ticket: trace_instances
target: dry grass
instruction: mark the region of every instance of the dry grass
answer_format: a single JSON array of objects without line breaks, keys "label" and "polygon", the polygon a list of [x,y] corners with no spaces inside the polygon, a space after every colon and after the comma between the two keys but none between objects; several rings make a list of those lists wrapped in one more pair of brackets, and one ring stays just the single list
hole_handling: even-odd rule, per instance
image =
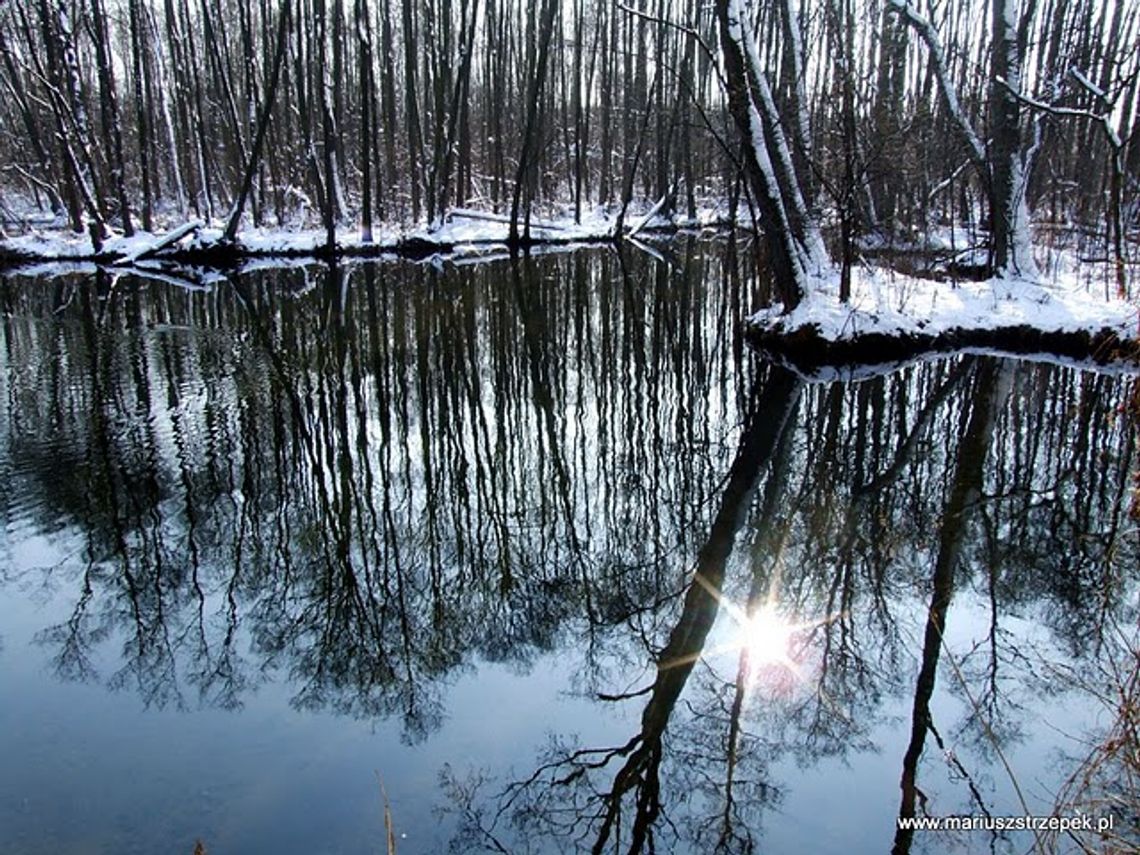
[{"label": "dry grass", "polygon": [[1113,828],[1108,832],[1074,831],[1061,835],[1055,833],[1046,840],[1046,852],[1123,853],[1140,853],[1140,631],[1126,635],[1117,628],[1111,650],[1098,658],[1097,667],[1080,678],[1078,686],[1093,696],[1111,723],[1103,735],[1090,744],[1088,753],[1059,790],[1054,811],[1057,816],[1087,815],[1094,819],[1112,816]]},{"label": "dry grass", "polygon": [[377,777],[381,793],[383,810],[383,818],[385,830],[386,846],[386,851],[387,855],[396,855],[396,839],[390,803],[383,782],[378,772]]}]

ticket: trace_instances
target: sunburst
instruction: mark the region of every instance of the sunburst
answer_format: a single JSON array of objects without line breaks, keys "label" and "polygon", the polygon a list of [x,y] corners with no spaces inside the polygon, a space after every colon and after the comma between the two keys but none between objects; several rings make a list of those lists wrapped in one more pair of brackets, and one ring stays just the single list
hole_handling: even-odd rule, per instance
[{"label": "sunburst", "polygon": [[783,666],[795,671],[796,664],[792,657],[792,644],[797,634],[804,629],[803,625],[793,623],[781,614],[774,603],[766,603],[758,608],[751,615],[744,613],[742,622],[738,616],[738,646],[748,652],[750,663],[754,666]]},{"label": "sunburst", "polygon": [[732,625],[726,641],[704,654],[737,653],[746,660],[745,666],[754,678],[758,672],[773,669],[783,669],[798,681],[806,679],[802,669],[802,641],[810,631],[834,621],[838,616],[832,615],[806,620],[793,617],[778,600],[774,592],[743,606],[725,596],[698,573],[694,580],[718,601]]}]

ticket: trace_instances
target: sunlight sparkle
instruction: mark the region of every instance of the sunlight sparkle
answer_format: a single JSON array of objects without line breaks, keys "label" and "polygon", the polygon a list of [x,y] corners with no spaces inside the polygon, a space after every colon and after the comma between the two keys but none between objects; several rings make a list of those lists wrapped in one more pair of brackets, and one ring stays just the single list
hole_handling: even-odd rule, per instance
[{"label": "sunlight sparkle", "polygon": [[794,669],[794,663],[790,657],[790,646],[792,638],[798,627],[792,625],[779,615],[773,605],[769,604],[761,607],[752,615],[745,618],[740,627],[740,646],[748,651],[750,659],[755,665],[783,665]]}]

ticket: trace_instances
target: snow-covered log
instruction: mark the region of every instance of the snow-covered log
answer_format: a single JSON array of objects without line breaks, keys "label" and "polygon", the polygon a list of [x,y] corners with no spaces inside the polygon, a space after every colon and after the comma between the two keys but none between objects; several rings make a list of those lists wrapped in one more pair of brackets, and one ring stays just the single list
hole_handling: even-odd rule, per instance
[{"label": "snow-covered log", "polygon": [[[448,213],[446,220],[457,218],[508,224],[511,222],[511,218],[505,215],[465,208],[453,208]],[[532,228],[551,230],[560,230],[566,227],[560,224],[532,219],[530,223]]]},{"label": "snow-covered log", "polygon": [[670,192],[662,196],[651,208],[627,233],[626,237],[632,239],[649,224],[652,220],[662,209],[672,193],[672,189]]},{"label": "snow-covered log", "polygon": [[152,257],[168,247],[173,245],[188,235],[196,232],[204,226],[200,220],[193,220],[167,233],[157,240],[130,253],[115,261],[115,265],[131,265],[139,261]]}]

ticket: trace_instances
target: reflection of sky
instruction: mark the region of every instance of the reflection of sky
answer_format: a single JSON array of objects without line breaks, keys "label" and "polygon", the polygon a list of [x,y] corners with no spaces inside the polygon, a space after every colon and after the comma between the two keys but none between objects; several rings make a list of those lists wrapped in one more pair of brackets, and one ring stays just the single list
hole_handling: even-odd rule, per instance
[{"label": "reflection of sky", "polygon": [[[311,547],[319,511],[309,490],[308,450],[327,465],[317,478],[326,491],[340,489],[332,449],[342,441],[330,418],[310,412],[311,450],[284,443],[294,482],[280,483],[272,469],[272,415],[289,414],[273,385],[283,380],[227,288],[192,296],[123,280],[91,345],[78,300],[59,317],[39,282],[14,286],[16,310],[4,335],[0,451],[6,489],[0,597],[0,696],[14,699],[0,706],[0,826],[30,851],[105,849],[148,852],[190,848],[200,835],[212,851],[373,851],[384,837],[377,771],[388,789],[398,829],[410,835],[399,851],[438,852],[447,830],[432,814],[441,766],[487,766],[497,774],[531,763],[550,731],[592,738],[615,716],[629,727],[632,711],[597,709],[566,697],[580,668],[565,655],[522,650],[513,665],[475,664],[468,649],[440,675],[415,661],[416,679],[442,687],[443,722],[412,748],[400,718],[363,721],[292,706],[309,674],[294,675],[288,653],[269,664],[251,649],[249,614],[259,594],[248,575],[279,572],[278,551],[294,550],[299,565],[328,558]],[[499,274],[466,274],[438,328],[416,274],[380,297],[438,333],[462,315],[462,301],[488,293],[504,305],[477,309],[478,416],[464,408],[462,385],[442,372],[441,340],[430,341],[429,429],[448,394],[460,427],[425,450],[416,378],[416,324],[387,328],[408,350],[403,362],[388,362],[388,383],[407,379],[406,426],[381,457],[379,413],[396,409],[367,374],[348,403],[351,433],[361,404],[370,448],[348,447],[358,485],[367,458],[376,477],[391,463],[397,532],[409,573],[427,575],[423,527],[427,450],[435,457],[435,484],[445,502],[460,480],[450,453],[472,460],[483,437],[504,428],[511,506],[502,509],[517,573],[532,568],[565,574],[565,528],[551,508],[550,448],[511,292]],[[625,427],[648,415],[646,397],[674,381],[646,379],[652,360],[627,377],[630,361],[616,356],[623,325],[610,317],[613,352],[587,372],[550,340],[535,346],[563,387],[554,411],[560,445],[575,450],[571,520],[592,520],[602,538],[587,546],[618,566],[643,564],[661,545],[647,542],[643,531],[614,532],[599,524],[601,506],[633,508],[640,519],[648,472],[612,482],[613,459],[638,451],[647,425],[627,437]],[[195,595],[188,590],[188,515],[194,514],[206,633],[214,655],[220,646],[234,536],[249,499],[256,499],[261,529],[249,536],[234,650],[254,687],[240,692],[241,713],[202,708],[188,674],[195,670]],[[135,643],[114,528],[124,526],[124,550],[149,585],[157,554],[174,582],[162,597],[186,711],[145,706],[147,663],[127,668]],[[320,288],[272,316],[283,360],[306,404],[339,392]],[[90,684],[63,682],[54,671],[61,640],[35,642],[46,628],[64,625],[78,602],[92,552],[94,593],[83,626],[110,634],[92,639]],[[714,409],[681,416],[673,394],[654,401],[666,446],[674,450],[673,430],[695,425],[719,439],[735,430],[732,404],[718,386],[688,390]],[[373,368],[364,346],[365,290],[358,276],[351,334],[366,373]],[[687,462],[709,488],[725,446],[697,450]],[[413,631],[431,632],[423,578],[413,578]],[[601,336],[598,270],[594,266],[586,290],[591,301],[586,336]],[[666,545],[692,511],[669,501],[655,511],[666,519]],[[531,590],[501,606],[526,636]],[[709,325],[713,301],[701,296],[699,340],[724,338]],[[288,594],[318,604],[319,570]],[[497,369],[491,330],[503,327],[513,340]],[[277,500],[297,516],[284,535],[273,526]],[[115,495],[100,480],[104,438],[108,465],[118,470]],[[511,384],[504,413],[493,382],[504,370]],[[105,437],[92,430],[90,407],[102,400]],[[637,314],[631,339],[648,338],[650,314]],[[243,496],[243,476],[258,476],[262,496]],[[597,441],[603,403],[611,420],[605,448]],[[464,642],[478,645],[484,628],[460,626]],[[53,395],[65,403],[62,420],[48,413]],[[253,435],[262,456],[234,447]],[[142,295],[142,326],[126,306]],[[472,566],[452,568],[444,556],[444,572],[462,577]],[[89,282],[71,286],[97,302]],[[451,536],[449,509],[436,522]],[[302,340],[296,364],[286,346]],[[62,460],[85,465],[83,473],[59,465]],[[355,531],[354,558],[367,536]],[[295,643],[317,647],[302,630]],[[98,481],[98,496],[83,490]]]},{"label": "reflection of sky", "polygon": [[[894,683],[894,690],[883,695],[866,738],[867,746],[803,763],[791,752],[776,752],[767,772],[771,783],[781,789],[783,799],[764,816],[761,848],[774,852],[808,851],[825,853],[888,852],[898,814],[900,769],[911,727],[913,679],[919,668],[928,600],[921,595],[891,601],[905,651],[897,677],[882,675],[883,683]],[[985,596],[967,589],[955,597],[949,609],[946,635],[931,712],[936,728],[972,777],[993,816],[1020,815],[1024,812],[1012,783],[979,727],[949,655],[962,671],[974,673],[977,658],[987,656],[991,606]],[[1024,714],[1015,714],[1018,738],[1002,740],[1001,746],[1033,815],[1051,815],[1057,788],[1068,771],[1062,754],[1079,756],[1088,748],[1077,740],[1096,722],[1090,720],[1088,697],[1052,682],[1052,694],[1041,696],[1039,684],[1007,663],[1000,670],[1007,711],[1011,702],[1023,706]],[[754,666],[749,692],[748,728],[762,739],[772,738],[771,717],[801,704],[811,704],[819,683],[819,648],[798,646],[793,635],[792,649],[798,678],[781,664],[769,662]],[[953,767],[929,735],[919,774],[919,786],[929,799],[928,812],[933,816],[980,813],[959,770]],[[1041,671],[1044,662],[1074,664],[1041,624],[1019,617],[1004,615],[999,619],[1005,647],[1014,638],[1018,649]],[[726,683],[735,679],[742,633],[731,608],[722,609],[710,635],[705,662]],[[990,835],[981,831],[957,836],[917,835],[913,851],[989,851]],[[1017,832],[996,843],[996,851],[1023,853],[1033,846],[1032,834]],[[782,614],[790,624],[817,622],[822,615]],[[973,694],[978,690],[976,677],[966,678]],[[822,704],[838,717],[847,710]]]},{"label": "reflection of sky", "polygon": [[[766,817],[763,842],[774,852],[796,851],[808,835],[813,852],[888,852],[898,811],[900,770],[910,728],[913,676],[918,671],[926,604],[921,599],[899,604],[895,614],[913,616],[903,623],[904,640],[914,658],[900,669],[904,691],[883,698],[878,722],[867,736],[875,750],[859,751],[842,758],[825,758],[804,766],[787,757],[772,766],[772,778],[787,785],[787,794],[777,813]],[[988,744],[978,742],[979,729],[968,724],[976,719],[946,654],[948,649],[960,663],[964,653],[983,643],[989,631],[989,604],[980,596],[965,592],[950,604],[947,637],[930,711],[937,729],[973,778],[992,815],[1022,815],[1022,807],[1009,778]],[[1032,814],[1051,815],[1056,787],[1066,773],[1058,752],[1081,754],[1076,738],[1089,728],[1088,698],[1065,692],[1043,698],[1024,682],[1018,687],[1015,669],[1003,668],[1009,700],[1025,704],[1025,714],[1015,716],[1021,731],[1019,740],[1002,740],[1002,751],[1015,774]],[[919,786],[929,799],[928,810],[933,817],[955,814],[977,815],[980,811],[959,771],[952,766],[929,735],[919,772]],[[989,851],[990,835],[983,831],[956,835],[916,834],[914,852]],[[1033,624],[1003,616],[1001,626],[1020,640],[1022,650],[1039,643],[1038,652],[1064,662],[1067,658]],[[1018,832],[996,843],[996,852],[1023,853],[1032,848],[1032,835]],[[985,655],[985,647],[973,655]]]},{"label": "reflection of sky", "polygon": [[[445,850],[451,823],[432,812],[439,802],[438,773],[448,763],[459,773],[486,767],[500,774],[523,770],[553,731],[607,742],[634,727],[631,717],[572,695],[570,681],[578,668],[571,653],[540,655],[524,673],[514,666],[483,662],[456,678],[447,691],[444,724],[423,743],[411,747],[402,740],[400,722],[363,720],[291,708],[289,683],[273,678],[248,695],[240,713],[207,708],[147,709],[132,689],[114,692],[99,684],[64,682],[51,678],[47,651],[33,637],[43,626],[66,619],[70,604],[65,596],[42,598],[19,595],[0,597],[0,624],[6,628],[4,650],[0,652],[0,757],[0,821],[7,852],[189,852],[199,836],[211,852],[381,852],[384,838],[381,778],[389,797],[401,853],[437,853]],[[100,664],[113,669],[117,642],[103,646]]]},{"label": "reflection of sky", "polygon": [[[67,617],[68,597],[46,595],[34,573],[34,589],[15,583],[19,595],[0,598],[0,624],[6,628],[5,648],[0,654],[0,757],[0,824],[14,852],[104,851],[133,852],[184,851],[199,836],[218,852],[375,852],[384,834],[378,773],[389,795],[401,853],[441,852],[451,826],[432,812],[439,802],[438,775],[445,763],[457,770],[485,769],[503,780],[526,776],[549,733],[578,736],[581,745],[619,745],[637,728],[638,702],[615,704],[589,701],[571,691],[581,664],[572,650],[538,656],[529,669],[483,662],[461,674],[447,690],[442,727],[419,746],[402,742],[398,721],[366,721],[291,708],[289,685],[273,678],[248,695],[240,713],[193,707],[185,711],[145,709],[134,691],[109,692],[102,685],[59,682],[48,675],[49,651],[32,641],[37,630]],[[909,728],[910,700],[905,691],[885,698],[870,739],[874,749],[800,765],[790,755],[771,764],[768,776],[785,797],[763,820],[763,845],[776,852],[801,851],[807,839],[813,852],[886,851],[893,833],[901,758]],[[1049,788],[1058,782],[1057,748],[1075,749],[1065,734],[1079,735],[1089,723],[1080,699],[1063,696],[1043,700],[1026,697],[1032,711],[1023,718],[1024,739],[1004,749],[1035,812],[1048,813]],[[974,812],[965,786],[930,741],[920,779],[933,813]],[[1000,766],[961,743],[959,753],[995,813],[1021,813]],[[988,607],[976,595],[964,594],[952,603],[949,624],[952,650],[967,650],[988,632]],[[932,708],[941,732],[948,739],[967,714],[963,701],[938,690]],[[921,647],[921,599],[915,599],[906,635],[912,653]],[[735,667],[735,655],[726,652],[707,661],[725,675]],[[1005,629],[1027,636],[1035,634],[1029,623],[1006,617]],[[99,664],[113,668],[117,642],[102,647]],[[943,689],[955,680],[944,659],[939,678]],[[57,560],[50,547],[41,549],[40,562]],[[1023,851],[1026,841],[1017,838],[1009,851]],[[903,668],[904,674],[918,669],[914,660]],[[763,734],[763,719],[750,724]],[[968,838],[972,851],[983,838]]]}]

